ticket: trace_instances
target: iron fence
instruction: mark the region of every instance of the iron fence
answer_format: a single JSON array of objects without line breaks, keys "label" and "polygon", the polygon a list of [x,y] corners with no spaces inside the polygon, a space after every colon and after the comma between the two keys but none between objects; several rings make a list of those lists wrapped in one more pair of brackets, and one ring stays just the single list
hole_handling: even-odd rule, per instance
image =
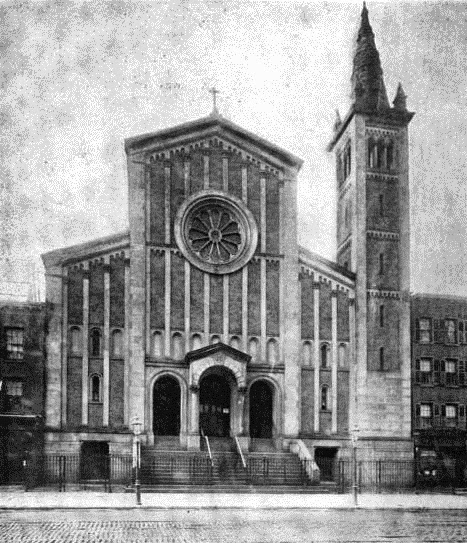
[{"label": "iron fence", "polygon": [[[61,492],[75,486],[85,489],[97,486],[111,492],[114,486],[131,487],[134,483],[133,459],[131,455],[119,455],[93,456],[61,454],[62,455],[44,455],[41,462],[27,464],[24,475],[26,490],[38,486],[53,486]],[[222,470],[213,467],[208,456],[201,454],[187,454],[174,452],[143,457],[141,465],[141,480],[144,485],[155,485],[190,484],[199,485],[214,484],[222,479]],[[415,461],[374,460],[376,461],[357,461],[357,487],[359,492],[400,492],[416,490],[423,491],[427,485],[426,481],[420,478],[417,473],[417,465]],[[318,483],[318,481],[311,481],[308,473],[314,467],[311,460],[309,466],[303,461],[291,462],[287,459],[253,455],[247,458],[247,470],[238,462],[229,467],[228,474],[231,480],[237,474],[239,479],[253,485],[306,485]],[[326,490],[345,493],[351,492],[353,483],[353,465],[351,460],[346,459],[319,466],[323,472],[320,482],[326,484]],[[448,483],[454,485],[457,480],[455,475],[446,478]]]},{"label": "iron fence", "polygon": [[68,485],[78,485],[84,488],[97,484],[102,485],[106,491],[112,492],[112,485],[131,485],[133,477],[133,461],[131,455],[97,455],[90,457],[79,455],[62,454],[60,455],[44,455],[42,462],[42,475],[36,478],[36,485],[51,486],[57,487],[59,491],[65,491]]},{"label": "iron fence", "polygon": [[[360,492],[380,492],[389,491],[396,492],[413,489],[415,488],[415,480],[414,473],[415,465],[414,461],[370,460],[370,461],[357,461],[357,487]],[[350,492],[354,483],[353,476],[353,465],[351,460],[341,460],[337,462],[337,484],[341,492]]]}]

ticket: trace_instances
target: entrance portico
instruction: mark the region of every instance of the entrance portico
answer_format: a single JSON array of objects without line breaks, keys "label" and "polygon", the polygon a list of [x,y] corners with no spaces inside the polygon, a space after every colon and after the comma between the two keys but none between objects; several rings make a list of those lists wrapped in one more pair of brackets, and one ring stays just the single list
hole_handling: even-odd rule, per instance
[{"label": "entrance portico", "polygon": [[188,449],[196,450],[200,448],[200,427],[208,435],[228,437],[244,436],[245,430],[245,416],[244,409],[245,403],[247,364],[252,358],[248,355],[222,343],[218,343],[188,353],[185,358],[189,366],[189,379],[190,395],[188,408],[189,416],[189,424],[187,440]]}]

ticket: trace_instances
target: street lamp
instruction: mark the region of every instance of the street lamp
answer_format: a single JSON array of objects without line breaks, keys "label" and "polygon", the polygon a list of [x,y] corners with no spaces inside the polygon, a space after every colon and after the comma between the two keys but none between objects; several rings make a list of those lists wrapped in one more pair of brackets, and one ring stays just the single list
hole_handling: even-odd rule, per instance
[{"label": "street lamp", "polygon": [[352,452],[352,490],[353,494],[354,506],[358,506],[358,485],[357,462],[357,444],[359,428],[356,424],[351,432]]},{"label": "street lamp", "polygon": [[133,420],[132,425],[134,437],[133,460],[133,466],[135,469],[135,480],[136,502],[137,505],[141,505],[141,494],[140,471],[140,460],[141,456],[140,449],[140,434],[141,434],[143,425],[137,416]]}]

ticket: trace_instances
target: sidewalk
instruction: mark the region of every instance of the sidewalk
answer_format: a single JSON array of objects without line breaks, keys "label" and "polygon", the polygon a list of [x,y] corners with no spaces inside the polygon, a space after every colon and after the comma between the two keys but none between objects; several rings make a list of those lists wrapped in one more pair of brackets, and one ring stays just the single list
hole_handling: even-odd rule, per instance
[{"label": "sidewalk", "polygon": [[[354,509],[352,495],[345,494],[215,494],[142,493],[142,507],[135,504],[135,495],[130,493],[109,493],[86,491],[52,492],[26,492],[20,491],[10,492],[0,490],[0,510],[11,509],[111,509],[127,509],[140,508],[163,509],[324,509],[332,508],[341,509]],[[362,509],[467,509],[467,496],[443,494],[360,494],[358,498],[358,507]]]}]

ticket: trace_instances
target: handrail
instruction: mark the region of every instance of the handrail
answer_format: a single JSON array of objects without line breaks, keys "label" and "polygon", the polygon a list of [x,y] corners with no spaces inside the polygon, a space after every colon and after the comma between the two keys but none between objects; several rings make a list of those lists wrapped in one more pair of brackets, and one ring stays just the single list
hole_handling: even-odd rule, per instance
[{"label": "handrail", "polygon": [[208,436],[205,435],[203,430],[201,428],[201,434],[202,436],[205,440],[207,447],[209,458],[210,458],[211,466],[214,467],[213,459],[209,441]]},{"label": "handrail", "polygon": [[241,448],[240,443],[238,439],[238,436],[235,436],[235,441],[237,449],[242,461],[243,468],[246,469],[247,467],[246,462],[244,457],[243,452]]}]

